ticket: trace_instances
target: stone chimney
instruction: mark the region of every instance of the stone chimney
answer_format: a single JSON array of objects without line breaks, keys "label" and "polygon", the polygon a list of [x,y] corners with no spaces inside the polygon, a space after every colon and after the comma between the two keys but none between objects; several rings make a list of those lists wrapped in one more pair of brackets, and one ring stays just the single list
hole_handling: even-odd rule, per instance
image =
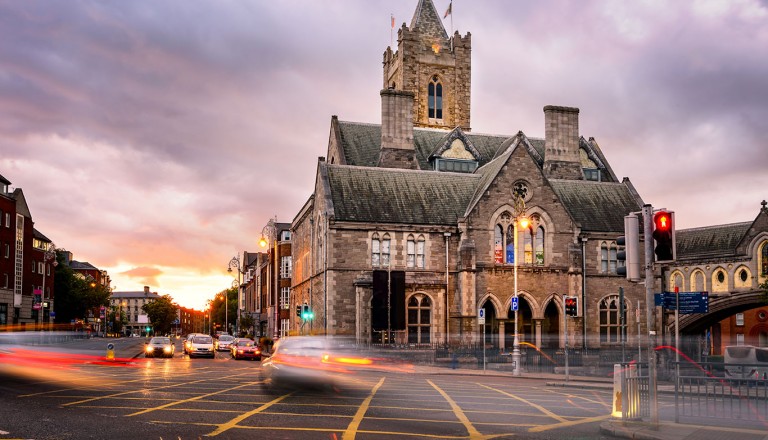
[{"label": "stone chimney", "polygon": [[388,168],[419,169],[418,163],[416,159],[413,135],[413,117],[412,113],[414,98],[414,93],[400,90],[384,89],[381,93],[382,103],[381,148],[378,166]]},{"label": "stone chimney", "polygon": [[150,287],[148,286],[144,286],[144,294],[146,295],[150,293]]},{"label": "stone chimney", "polygon": [[583,173],[580,161],[579,146],[578,108],[554,106],[544,106],[545,120],[545,140],[544,173],[547,178],[557,179],[580,180],[584,179]]}]

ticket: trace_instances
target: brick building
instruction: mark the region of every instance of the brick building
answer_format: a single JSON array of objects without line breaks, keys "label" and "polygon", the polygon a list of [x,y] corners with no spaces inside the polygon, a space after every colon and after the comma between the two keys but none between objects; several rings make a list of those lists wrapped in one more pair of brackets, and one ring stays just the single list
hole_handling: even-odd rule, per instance
[{"label": "brick building", "polygon": [[266,241],[268,247],[263,255],[257,261],[259,267],[254,267],[255,278],[254,283],[260,286],[259,291],[259,299],[260,311],[258,315],[259,321],[256,325],[256,336],[282,337],[291,333],[291,316],[289,308],[294,301],[292,290],[293,261],[291,224],[277,222],[270,220],[269,226],[270,232],[268,237],[263,237]]},{"label": "brick building", "polygon": [[[484,308],[486,341],[500,347],[511,347],[514,333],[514,314],[511,309],[516,283],[519,302],[518,325],[522,341],[545,347],[561,347],[565,344],[563,294],[579,298],[579,316],[568,321],[569,345],[599,347],[619,344],[618,289],[624,287],[629,315],[644,306],[645,289],[617,275],[617,237],[624,234],[623,216],[641,209],[643,202],[627,178],[617,179],[596,140],[579,136],[577,108],[544,106],[545,139],[532,138],[513,128],[512,135],[474,134],[470,129],[471,34],[448,36],[431,0],[419,0],[411,24],[398,29],[398,51],[385,50],[381,124],[348,122],[332,116],[327,154],[318,160],[314,192],[292,222],[294,267],[291,306],[309,303],[316,317],[310,323],[291,315],[291,331],[302,332],[309,323],[314,331],[355,336],[359,341],[394,341],[421,344],[437,342],[477,342],[483,333],[477,323],[478,310]],[[629,327],[631,337],[638,329]]]},{"label": "brick building", "polygon": [[[30,211],[22,190],[17,188],[10,192],[10,181],[0,175],[0,326],[17,325],[23,327],[41,322],[50,323],[50,314],[54,309],[54,259],[46,257],[46,251],[53,251],[51,240],[35,228]],[[42,293],[38,297],[35,292]]]}]

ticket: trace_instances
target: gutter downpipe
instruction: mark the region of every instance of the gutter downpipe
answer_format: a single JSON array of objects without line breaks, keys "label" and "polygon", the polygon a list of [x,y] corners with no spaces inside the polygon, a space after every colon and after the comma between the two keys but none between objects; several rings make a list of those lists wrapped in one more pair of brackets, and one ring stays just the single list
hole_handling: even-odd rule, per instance
[{"label": "gutter downpipe", "polygon": [[587,278],[586,251],[587,237],[582,237],[582,298],[581,298],[583,333],[583,344],[582,348],[585,349],[587,348],[587,340],[586,305]]}]

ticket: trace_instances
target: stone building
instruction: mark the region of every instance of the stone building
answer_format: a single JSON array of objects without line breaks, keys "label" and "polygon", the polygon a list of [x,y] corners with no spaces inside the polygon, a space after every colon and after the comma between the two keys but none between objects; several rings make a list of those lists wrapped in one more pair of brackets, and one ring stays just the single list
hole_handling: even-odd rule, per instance
[{"label": "stone building", "polygon": [[[327,153],[318,160],[314,191],[292,223],[294,269],[291,302],[310,304],[314,312],[312,331],[354,336],[361,341],[381,342],[392,341],[415,344],[475,342],[485,333],[488,342],[500,347],[511,347],[515,320],[511,307],[516,291],[519,303],[517,323],[522,341],[544,347],[561,347],[565,344],[563,294],[579,298],[578,317],[568,319],[568,345],[598,347],[619,344],[618,289],[624,287],[628,314],[644,306],[645,289],[617,275],[617,237],[624,234],[623,216],[641,209],[643,202],[628,180],[616,177],[596,140],[579,136],[578,108],[544,106],[545,139],[536,139],[513,129],[510,135],[475,134],[470,131],[471,34],[448,36],[431,0],[419,0],[411,25],[398,29],[398,51],[385,50],[381,124],[348,122],[332,116]],[[482,307],[486,315],[485,331],[478,325],[477,314]],[[292,330],[308,324],[293,316]],[[638,331],[630,327],[630,337]]]}]

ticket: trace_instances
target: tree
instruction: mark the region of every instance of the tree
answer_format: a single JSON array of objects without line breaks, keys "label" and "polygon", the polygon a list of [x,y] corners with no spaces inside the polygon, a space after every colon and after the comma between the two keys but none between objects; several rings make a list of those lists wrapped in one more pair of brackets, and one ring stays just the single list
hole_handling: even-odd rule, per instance
[{"label": "tree", "polygon": [[[236,321],[238,304],[238,290],[235,286],[231,288],[224,290],[215,295],[214,299],[210,301],[210,314],[212,322],[221,325],[221,328],[224,328],[225,321],[229,323],[230,327],[233,327]],[[225,297],[227,298],[226,305],[227,305],[225,310]],[[225,330],[229,333],[229,328]]]},{"label": "tree", "polygon": [[240,319],[240,327],[241,335],[246,334],[252,336],[252,329],[254,325],[254,320],[252,316],[248,314],[241,314]]},{"label": "tree", "polygon": [[[95,311],[101,306],[108,305],[111,293],[108,287],[97,283],[72,270],[65,262],[63,256],[63,249],[57,249],[57,260],[58,264],[55,269],[54,286],[54,296],[56,316],[55,321],[61,323],[67,323],[75,319],[82,319],[88,317],[88,311]],[[98,317],[98,311],[94,314]]]},{"label": "tree", "polygon": [[173,299],[168,295],[163,295],[157,299],[147,303],[142,306],[142,310],[146,313],[156,333],[164,334],[166,333],[170,333],[174,322],[178,316],[178,306],[173,303]]},{"label": "tree", "polygon": [[768,280],[767,280],[758,286],[762,291],[760,298],[763,303],[767,303],[768,305]]},{"label": "tree", "polygon": [[123,323],[127,321],[127,317],[125,312],[121,310],[116,307],[111,307],[107,315],[107,320],[109,332],[118,334],[122,333]]}]

